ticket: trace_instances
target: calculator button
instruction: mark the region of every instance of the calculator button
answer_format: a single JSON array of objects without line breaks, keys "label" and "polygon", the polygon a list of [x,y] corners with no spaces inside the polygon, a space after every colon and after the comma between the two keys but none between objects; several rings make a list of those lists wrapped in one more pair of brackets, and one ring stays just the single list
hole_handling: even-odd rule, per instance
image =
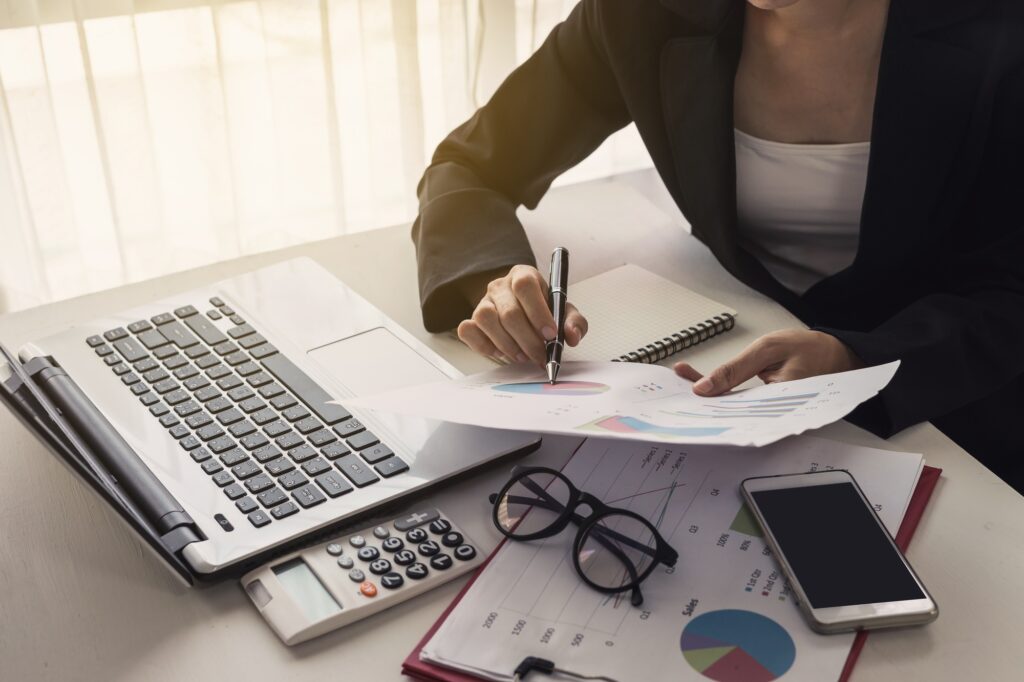
[{"label": "calculator button", "polygon": [[271,521],[270,517],[264,512],[259,510],[249,514],[248,517],[249,521],[257,528],[264,526],[270,523]]},{"label": "calculator button", "polygon": [[371,572],[376,575],[382,575],[391,571],[392,566],[390,561],[383,559],[378,559],[370,563],[369,568]]},{"label": "calculator button", "polygon": [[466,543],[455,548],[454,555],[459,559],[463,561],[469,561],[476,557],[476,551],[474,547]]},{"label": "calculator button", "polygon": [[337,562],[340,567],[344,569],[349,569],[353,568],[354,562],[352,558],[348,555],[345,555],[338,557]]},{"label": "calculator button", "polygon": [[451,525],[446,519],[437,519],[430,524],[429,528],[431,533],[439,535],[447,533],[451,530]]},{"label": "calculator button", "polygon": [[404,547],[404,543],[397,537],[389,537],[381,543],[381,548],[390,553],[396,552]]},{"label": "calculator button", "polygon": [[331,543],[326,546],[326,552],[333,556],[340,556],[343,552],[343,548],[341,544],[337,543]]},{"label": "calculator button", "polygon": [[365,596],[371,598],[377,596],[377,590],[376,586],[371,582],[367,581],[362,583],[359,588],[361,593]]},{"label": "calculator button", "polygon": [[415,528],[406,533],[406,540],[411,543],[416,544],[425,541],[428,537],[425,531],[419,528]]},{"label": "calculator button", "polygon": [[383,587],[390,589],[398,589],[404,582],[404,580],[400,574],[392,572],[382,575],[380,580]]},{"label": "calculator button", "polygon": [[431,540],[427,540],[419,545],[418,551],[421,556],[428,557],[436,555],[441,550],[437,543]]},{"label": "calculator button", "polygon": [[378,526],[373,529],[373,534],[376,538],[381,539],[385,539],[389,537],[390,533],[387,528],[382,526]]},{"label": "calculator button", "polygon": [[396,519],[393,524],[396,530],[403,532],[439,518],[439,513],[433,509],[428,509],[413,513],[404,518]]},{"label": "calculator button", "polygon": [[416,558],[415,554],[407,549],[403,549],[395,553],[392,560],[399,566],[406,566],[415,562]]},{"label": "calculator button", "polygon": [[446,547],[453,548],[462,544],[464,539],[462,534],[454,531],[445,534],[442,538],[441,542]]},{"label": "calculator button", "polygon": [[406,576],[414,580],[419,580],[425,578],[428,574],[428,568],[423,564],[418,562],[409,566],[406,570]]},{"label": "calculator button", "polygon": [[357,568],[353,568],[348,574],[350,579],[354,582],[362,583],[365,579],[365,575],[362,570]]},{"label": "calculator button", "polygon": [[356,553],[359,559],[366,562],[371,562],[379,558],[380,555],[378,550],[374,547],[370,546],[364,546]]},{"label": "calculator button", "polygon": [[446,554],[439,554],[433,557],[432,556],[430,563],[432,567],[438,570],[445,570],[451,567],[453,563],[452,558]]},{"label": "calculator button", "polygon": [[350,545],[355,548],[360,548],[364,547],[366,543],[365,538],[360,535],[354,535],[349,540]]}]

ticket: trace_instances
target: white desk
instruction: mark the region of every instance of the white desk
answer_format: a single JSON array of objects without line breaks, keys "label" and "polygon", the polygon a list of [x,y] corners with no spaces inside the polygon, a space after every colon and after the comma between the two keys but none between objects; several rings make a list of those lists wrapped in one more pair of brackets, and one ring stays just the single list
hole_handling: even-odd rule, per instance
[{"label": "white desk", "polygon": [[[0,414],[0,680],[319,680],[399,680],[399,664],[461,586],[461,580],[348,628],[291,649],[280,644],[234,582],[191,591],[178,585],[82,484],[77,483],[5,410]],[[1024,567],[1024,503],[1019,496],[928,424],[916,426],[885,442],[842,422],[823,429],[819,434],[848,442],[925,453],[928,463],[943,468],[945,473],[908,554],[941,605],[942,616],[930,627],[872,635],[854,673],[854,680],[1020,680],[1024,651],[1017,641],[1023,623],[1020,580]],[[538,253],[546,254],[557,240],[574,249],[574,280],[629,260],[724,301],[742,312],[737,330],[689,355],[698,367],[708,368],[764,332],[793,324],[788,314],[724,274],[706,250],[685,234],[677,219],[666,216],[623,182],[599,182],[555,191],[536,214],[527,218]],[[10,348],[64,326],[297,255],[313,257],[467,373],[488,366],[448,336],[428,336],[420,324],[413,252],[406,226],[335,239],[225,263],[1,317],[0,338]],[[487,517],[487,496],[504,480],[505,468],[485,473],[436,496],[436,503],[451,514],[487,550],[499,540]],[[572,440],[549,437],[530,461],[560,465]],[[647,175],[626,179],[658,199]]]}]

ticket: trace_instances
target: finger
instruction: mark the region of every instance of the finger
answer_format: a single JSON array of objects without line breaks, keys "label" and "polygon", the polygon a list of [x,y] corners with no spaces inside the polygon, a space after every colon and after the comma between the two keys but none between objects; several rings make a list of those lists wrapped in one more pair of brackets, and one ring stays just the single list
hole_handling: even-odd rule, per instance
[{"label": "finger", "polygon": [[475,352],[501,362],[505,358],[473,320],[464,320],[459,326],[457,331],[459,339]]},{"label": "finger", "polygon": [[526,361],[526,357],[515,341],[502,326],[497,309],[489,297],[483,300],[477,307],[472,318],[478,327],[488,338],[498,350],[511,360]]},{"label": "finger", "polygon": [[535,268],[524,266],[517,266],[509,275],[512,292],[525,313],[528,320],[542,340],[554,339],[556,322],[548,305],[547,292],[547,286],[540,274]]},{"label": "finger", "polygon": [[685,379],[696,382],[703,378],[703,374],[694,368],[689,363],[683,362],[677,362],[673,368],[678,375]]},{"label": "finger", "polygon": [[749,346],[736,357],[720,366],[693,385],[693,391],[699,395],[711,396],[723,393],[757,375],[767,367],[778,361],[785,351],[782,346],[760,339]]},{"label": "finger", "polygon": [[565,331],[566,340],[570,346],[577,346],[589,330],[589,324],[587,320],[572,303],[568,303],[566,308]]},{"label": "finger", "polygon": [[542,365],[545,361],[544,342],[531,324],[519,302],[509,287],[500,287],[494,289],[488,296],[494,304],[497,310],[501,325],[504,329],[514,340],[520,349],[534,362]]}]

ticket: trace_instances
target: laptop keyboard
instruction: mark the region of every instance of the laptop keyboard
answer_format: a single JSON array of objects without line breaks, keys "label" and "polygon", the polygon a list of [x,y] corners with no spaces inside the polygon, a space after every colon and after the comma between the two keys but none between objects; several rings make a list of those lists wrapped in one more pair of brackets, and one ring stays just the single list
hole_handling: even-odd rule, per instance
[{"label": "laptop keyboard", "polygon": [[178,443],[184,456],[191,457],[257,529],[339,496],[407,471],[409,466],[343,407],[331,403],[332,397],[224,302],[216,297],[210,299],[211,308],[204,314],[191,305],[88,338],[87,343],[127,388]]}]

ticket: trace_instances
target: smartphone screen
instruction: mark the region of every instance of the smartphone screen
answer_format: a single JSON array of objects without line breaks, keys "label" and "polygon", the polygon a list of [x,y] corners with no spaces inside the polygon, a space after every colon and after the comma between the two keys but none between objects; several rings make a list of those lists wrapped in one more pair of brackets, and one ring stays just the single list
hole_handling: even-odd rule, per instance
[{"label": "smartphone screen", "polygon": [[750,493],[813,609],[919,599],[926,597],[885,532],[851,482],[758,491]]}]

